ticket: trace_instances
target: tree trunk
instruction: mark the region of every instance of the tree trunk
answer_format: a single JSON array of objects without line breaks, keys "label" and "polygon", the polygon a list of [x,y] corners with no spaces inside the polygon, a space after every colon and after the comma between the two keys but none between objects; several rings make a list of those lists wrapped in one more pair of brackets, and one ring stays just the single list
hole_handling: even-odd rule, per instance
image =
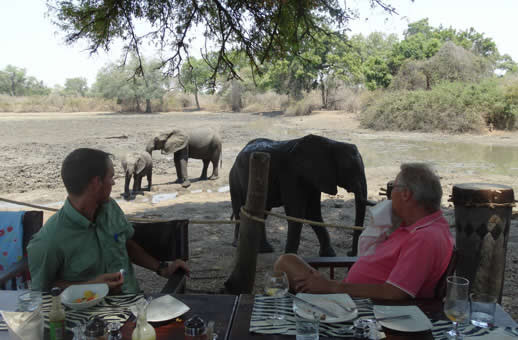
[{"label": "tree trunk", "polygon": [[198,96],[198,91],[196,87],[194,91],[195,100],[197,108],[197,110],[200,110],[200,106]]},{"label": "tree trunk", "polygon": [[149,113],[151,113],[152,112],[151,107],[151,102],[149,98],[146,98],[146,111],[144,112]]},{"label": "tree trunk", "polygon": [[[257,255],[259,248],[262,233],[264,232],[264,222],[253,221],[242,214],[240,216],[241,225],[234,269],[227,281],[225,283],[225,291],[231,294],[252,293],[254,285],[256,271]],[[253,152],[250,157],[250,170],[247,196],[245,206],[245,210],[250,214],[260,218],[264,218],[264,212],[267,193],[269,170],[270,154],[261,152]]]}]

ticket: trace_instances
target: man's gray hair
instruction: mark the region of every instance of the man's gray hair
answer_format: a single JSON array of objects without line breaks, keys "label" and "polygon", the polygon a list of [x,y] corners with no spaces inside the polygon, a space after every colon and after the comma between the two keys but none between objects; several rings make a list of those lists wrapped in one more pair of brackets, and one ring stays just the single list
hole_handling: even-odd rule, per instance
[{"label": "man's gray hair", "polygon": [[423,163],[405,163],[401,165],[401,170],[398,176],[398,183],[411,191],[415,200],[430,212],[439,211],[442,197],[442,189],[439,177],[431,167],[430,165]]}]

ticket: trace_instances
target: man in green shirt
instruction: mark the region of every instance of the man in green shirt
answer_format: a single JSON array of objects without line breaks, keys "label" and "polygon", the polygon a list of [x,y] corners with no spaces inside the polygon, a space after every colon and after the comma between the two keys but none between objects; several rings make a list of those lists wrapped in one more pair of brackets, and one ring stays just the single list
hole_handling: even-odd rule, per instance
[{"label": "man in green shirt", "polygon": [[[139,289],[132,264],[133,263],[157,272],[161,276],[168,277],[179,268],[190,272],[185,262],[179,259],[171,263],[163,263],[152,257],[132,239],[134,232],[132,225],[127,221],[123,212],[110,195],[114,181],[114,168],[109,154],[100,150],[81,148],[73,151],[65,159],[62,166],[61,173],[68,195],[63,207],[47,221],[43,228],[33,238],[27,247],[29,266],[33,289],[46,291],[55,286],[64,288],[72,284],[91,283],[107,283],[112,293],[138,293]],[[122,276],[121,269],[127,274]]]}]

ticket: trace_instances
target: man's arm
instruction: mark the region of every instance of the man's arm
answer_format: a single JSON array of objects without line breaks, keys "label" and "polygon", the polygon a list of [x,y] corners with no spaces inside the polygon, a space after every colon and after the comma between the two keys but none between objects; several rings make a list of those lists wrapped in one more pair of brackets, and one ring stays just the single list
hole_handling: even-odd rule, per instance
[{"label": "man's arm", "polygon": [[[158,270],[160,261],[159,261],[147,253],[139,244],[132,240],[128,240],[126,243],[126,247],[128,252],[128,255],[132,262],[138,265],[153,271],[155,272]],[[187,265],[184,261],[180,260],[175,260],[175,262],[169,263],[168,267],[161,270],[160,275],[164,277],[168,277],[180,268],[186,271],[188,275],[190,271]]]},{"label": "man's arm", "polygon": [[320,293],[346,293],[354,297],[362,297],[375,299],[394,300],[401,300],[413,298],[409,294],[397,287],[389,283],[377,284],[354,284],[336,281],[325,278],[320,272],[315,270],[308,275],[304,275],[294,278],[295,286],[295,290],[299,292]]},{"label": "man's arm", "polygon": [[115,293],[119,292],[122,286],[123,282],[123,278],[121,272],[116,272],[114,273],[110,273],[102,274],[95,278],[91,280],[78,282],[72,281],[59,280],[52,283],[52,287],[59,287],[64,289],[71,285],[88,284],[105,283],[108,285],[111,292]]}]

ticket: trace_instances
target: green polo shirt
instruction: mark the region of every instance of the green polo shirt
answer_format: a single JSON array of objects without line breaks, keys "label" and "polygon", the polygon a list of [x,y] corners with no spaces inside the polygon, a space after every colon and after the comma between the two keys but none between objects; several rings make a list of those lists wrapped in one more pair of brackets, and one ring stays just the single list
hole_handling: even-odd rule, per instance
[{"label": "green polo shirt", "polygon": [[126,242],[135,234],[132,224],[127,221],[123,212],[113,199],[99,207],[94,223],[91,222],[74,208],[67,199],[63,207],[46,222],[44,226],[32,239],[27,247],[29,267],[33,289],[47,291],[51,289],[51,284],[57,280],[74,281],[87,281],[105,273],[117,272],[121,269],[125,269],[126,274],[122,288],[123,293],[139,293],[139,289],[132,264],[127,253]]}]

